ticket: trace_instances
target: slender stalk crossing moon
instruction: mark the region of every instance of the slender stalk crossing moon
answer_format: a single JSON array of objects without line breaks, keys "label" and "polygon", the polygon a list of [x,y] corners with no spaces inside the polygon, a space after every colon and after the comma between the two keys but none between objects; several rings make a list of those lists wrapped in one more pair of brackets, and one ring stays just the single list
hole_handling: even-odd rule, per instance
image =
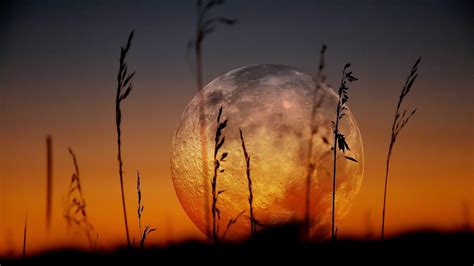
[{"label": "slender stalk crossing moon", "polygon": [[[248,237],[250,233],[248,190],[245,161],[239,133],[239,127],[245,135],[246,148],[250,157],[250,167],[252,182],[254,215],[261,225],[257,226],[257,231],[272,225],[303,221],[305,213],[307,159],[309,150],[309,138],[313,138],[313,159],[315,169],[312,175],[310,205],[311,226],[310,233],[313,237],[326,237],[330,231],[331,219],[333,159],[331,149],[334,140],[332,123],[335,119],[335,113],[338,97],[332,89],[324,85],[316,91],[316,86],[311,76],[289,67],[276,65],[254,65],[233,70],[216,78],[201,91],[204,100],[207,141],[209,163],[207,171],[209,177],[213,177],[214,169],[212,159],[214,155],[214,141],[218,111],[222,107],[222,117],[228,120],[224,132],[225,142],[221,149],[229,154],[220,167],[225,170],[217,176],[217,190],[226,190],[219,195],[217,206],[220,210],[219,235],[221,237],[229,220],[235,218],[240,212],[245,211],[227,232],[227,239],[240,239]],[[204,197],[212,198],[212,194],[204,195],[201,149],[201,140],[199,132],[199,113],[200,95],[196,95],[186,107],[174,136],[172,145],[171,170],[174,186],[182,207],[193,222],[202,232],[206,233],[206,225],[204,205]],[[340,132],[345,135],[351,150],[343,154],[338,151],[336,193],[336,225],[348,211],[361,185],[364,165],[364,155],[361,135],[355,119],[351,111],[347,109],[346,116],[340,121]],[[311,113],[314,93],[317,99],[323,101],[317,110],[314,122],[317,126],[317,132],[311,135]],[[344,155],[356,158],[358,162],[346,160]]]}]

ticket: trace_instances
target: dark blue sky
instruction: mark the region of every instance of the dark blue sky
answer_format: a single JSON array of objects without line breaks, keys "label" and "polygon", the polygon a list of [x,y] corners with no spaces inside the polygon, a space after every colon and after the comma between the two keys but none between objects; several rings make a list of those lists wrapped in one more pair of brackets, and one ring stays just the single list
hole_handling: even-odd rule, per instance
[{"label": "dark blue sky", "polygon": [[[233,27],[221,27],[206,40],[204,46],[204,70],[206,82],[222,73],[244,65],[267,63],[289,65],[310,73],[315,70],[318,53],[323,42],[327,44],[327,74],[330,85],[338,82],[341,69],[346,62],[352,62],[354,71],[360,79],[351,106],[364,117],[373,114],[373,109],[392,107],[410,67],[419,55],[423,57],[418,93],[413,94],[414,101],[437,111],[441,119],[473,120],[472,102],[474,58],[474,6],[471,1],[248,1],[228,0],[225,5],[215,9],[216,14],[238,19],[238,23]],[[88,108],[98,109],[114,94],[114,82],[119,46],[123,45],[130,30],[135,29],[136,33],[129,61],[132,68],[137,70],[135,100],[143,106],[150,103],[169,119],[174,122],[195,92],[193,77],[186,59],[186,43],[193,37],[195,21],[195,1],[12,1],[3,3],[0,50],[1,108],[16,113],[25,110],[33,113],[37,110],[73,108],[78,101],[89,102]]]},{"label": "dark blue sky", "polygon": [[[330,84],[338,83],[341,67],[347,62],[352,62],[354,71],[360,78],[357,90],[358,97],[353,97],[352,106],[366,116],[374,112],[365,107],[370,103],[373,108],[392,106],[410,67],[419,55],[423,56],[420,84],[422,92],[413,95],[417,102],[446,109],[461,109],[464,116],[472,121],[472,92],[474,61],[474,5],[468,1],[246,1],[228,0],[226,4],[215,9],[216,14],[238,19],[238,24],[231,28],[221,27],[206,40],[204,46],[204,70],[206,82],[226,71],[245,65],[267,63],[289,65],[310,73],[315,69],[321,43],[327,43],[327,76]],[[195,92],[193,78],[186,60],[186,43],[193,37],[195,21],[195,1],[11,1],[10,5],[3,1],[0,52],[1,106],[15,112],[21,109],[57,106],[59,110],[80,100],[90,102],[93,109],[114,93],[114,82],[119,46],[123,45],[130,30],[135,29],[136,33],[130,60],[131,67],[137,70],[136,85],[138,92],[135,99],[143,105],[152,98],[162,113],[174,115],[174,121]],[[451,117],[457,112],[443,109],[438,115]]]}]

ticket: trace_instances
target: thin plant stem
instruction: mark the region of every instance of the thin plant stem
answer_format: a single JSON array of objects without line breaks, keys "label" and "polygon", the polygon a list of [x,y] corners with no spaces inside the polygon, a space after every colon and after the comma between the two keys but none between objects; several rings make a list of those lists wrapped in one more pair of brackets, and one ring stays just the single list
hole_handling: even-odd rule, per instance
[{"label": "thin plant stem", "polygon": [[224,162],[228,154],[227,152],[223,152],[219,159],[219,151],[222,147],[225,141],[225,136],[223,136],[223,130],[226,128],[227,122],[226,118],[222,123],[221,121],[222,111],[222,107],[220,107],[217,118],[217,124],[215,136],[214,149],[214,157],[213,155],[214,163],[214,172],[213,177],[211,181],[212,195],[212,204],[211,208],[212,212],[212,236],[214,243],[217,243],[219,239],[218,239],[220,215],[220,211],[217,205],[219,195],[225,192],[225,190],[218,191],[217,188],[218,174],[225,172],[221,167],[222,162]]},{"label": "thin plant stem", "polygon": [[[200,0],[196,0],[196,19],[197,17],[195,39],[188,43],[188,49],[194,47],[196,59],[195,65],[196,69],[196,81],[197,91],[200,92],[203,88],[203,67],[202,44],[206,36],[210,34],[215,28],[219,24],[233,25],[235,20],[222,17],[213,17],[209,18],[209,14],[213,7],[224,4],[224,0],[210,0],[206,1]],[[208,159],[207,150],[208,146],[207,141],[207,133],[206,128],[204,94],[199,92],[199,125],[200,129],[199,131],[201,146],[201,164],[203,176],[203,192],[204,198],[203,202],[204,206],[204,218],[206,226],[206,232],[209,237],[210,234],[210,224],[209,195],[209,187],[208,182],[209,178],[208,167]]]},{"label": "thin plant stem", "polygon": [[249,205],[249,209],[250,219],[249,217],[250,225],[250,229],[251,227],[250,233],[251,237],[254,237],[256,233],[256,219],[254,215],[253,204],[253,197],[252,184],[250,168],[250,156],[247,151],[243,134],[242,130],[239,127],[241,142],[245,160],[246,162],[246,173],[248,184],[248,188],[249,194],[248,199]]},{"label": "thin plant stem", "polygon": [[145,224],[145,228],[142,232],[141,220],[144,210],[144,205],[142,201],[141,178],[138,170],[137,172],[137,189],[138,205],[137,212],[138,218],[138,222],[140,239],[140,246],[143,250],[144,244],[147,237],[150,233],[156,231],[156,228],[152,228],[151,226]]},{"label": "thin plant stem", "polygon": [[124,218],[125,230],[127,242],[127,246],[130,247],[130,238],[129,234],[127,216],[126,209],[124,188],[123,181],[123,164],[121,146],[121,123],[122,117],[121,106],[121,102],[126,99],[133,87],[132,83],[132,79],[135,73],[136,72],[128,73],[128,68],[127,64],[125,60],[127,54],[130,48],[132,39],[133,39],[134,32],[133,29],[129,35],[128,40],[126,46],[121,48],[120,60],[119,69],[117,76],[117,88],[115,101],[116,105],[116,118],[117,138],[117,142],[118,154],[117,158],[119,166],[119,173],[121,192],[123,212]]},{"label": "thin plant stem", "polygon": [[47,154],[47,175],[46,208],[46,226],[48,233],[51,225],[52,208],[53,180],[53,165],[52,142],[52,138],[51,136],[47,136],[46,140]]},{"label": "thin plant stem", "polygon": [[26,256],[26,249],[27,233],[27,213],[25,216],[24,229],[23,240],[22,257],[24,260]]},{"label": "thin plant stem", "polygon": [[413,109],[408,115],[407,112],[409,110],[401,110],[401,106],[404,100],[410,91],[413,84],[417,77],[418,66],[421,60],[421,57],[419,57],[413,66],[402,89],[397,105],[394,118],[392,125],[390,142],[387,155],[385,174],[384,193],[382,215],[381,236],[381,240],[384,240],[385,218],[387,196],[387,192],[389,173],[390,161],[393,148],[398,136],[401,131],[406,125],[410,119],[415,113],[417,109]]},{"label": "thin plant stem", "polygon": [[315,169],[315,165],[313,152],[313,145],[314,147],[313,138],[316,133],[317,133],[319,125],[315,121],[317,109],[321,106],[323,98],[317,99],[319,89],[321,88],[321,84],[326,79],[322,73],[325,65],[324,60],[324,54],[326,49],[326,45],[323,45],[320,54],[320,60],[318,69],[317,74],[315,78],[313,78],[315,83],[315,89],[313,93],[313,102],[310,119],[310,134],[308,142],[307,168],[306,175],[306,190],[305,209],[304,228],[305,232],[305,236],[308,240],[310,238],[311,216],[310,210],[311,208],[311,190],[312,176]]},{"label": "thin plant stem", "polygon": [[[332,148],[333,154],[333,163],[332,202],[332,212],[331,235],[331,239],[336,240],[335,221],[335,199],[336,195],[337,157],[337,151],[338,149],[345,153],[345,151],[350,149],[345,139],[345,136],[339,132],[339,122],[346,114],[344,111],[348,109],[345,105],[349,98],[348,91],[347,82],[352,82],[357,80],[357,77],[352,76],[352,72],[345,72],[350,67],[351,63],[347,63],[344,67],[342,74],[341,82],[338,93],[338,101],[336,111],[336,118],[333,122],[334,126],[334,143]],[[346,159],[357,163],[357,160],[353,158],[348,156],[344,156]]]},{"label": "thin plant stem", "polygon": [[72,223],[82,229],[92,247],[98,249],[98,241],[93,239],[92,234],[96,233],[91,223],[89,222],[86,210],[86,205],[85,198],[83,194],[80,176],[79,168],[76,156],[71,148],[69,148],[69,153],[73,161],[74,169],[69,186],[67,200],[68,198],[67,208],[65,212],[64,217],[66,221],[69,228]]}]

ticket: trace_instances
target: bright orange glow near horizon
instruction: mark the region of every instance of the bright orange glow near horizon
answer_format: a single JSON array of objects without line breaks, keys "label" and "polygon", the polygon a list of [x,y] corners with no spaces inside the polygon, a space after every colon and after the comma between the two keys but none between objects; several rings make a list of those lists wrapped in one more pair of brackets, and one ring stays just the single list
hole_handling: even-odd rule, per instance
[{"label": "bright orange glow near horizon", "polygon": [[[119,182],[117,168],[113,109],[110,103],[103,107],[109,111],[95,118],[91,118],[95,110],[85,109],[75,115],[73,128],[67,129],[57,128],[55,120],[43,125],[34,120],[18,128],[11,128],[12,132],[20,132],[21,137],[3,133],[3,146],[11,152],[1,154],[2,176],[9,178],[2,179],[1,204],[1,230],[0,249],[2,254],[21,254],[24,216],[28,212],[28,251],[35,252],[55,247],[70,246],[89,247],[83,232],[68,231],[63,215],[68,186],[73,170],[72,161],[67,151],[68,146],[75,151],[78,161],[89,219],[97,231],[101,248],[109,248],[126,243],[122,214]],[[403,133],[394,151],[389,183],[386,232],[391,235],[410,230],[429,228],[441,230],[460,230],[465,222],[462,203],[474,207],[472,167],[469,163],[473,151],[460,149],[455,145],[436,143],[432,139],[448,137],[448,132],[427,132],[422,122],[430,117],[429,106],[422,109]],[[135,171],[140,169],[145,209],[142,223],[156,226],[158,230],[150,235],[149,243],[165,244],[191,238],[204,239],[204,235],[199,231],[182,210],[175,193],[170,174],[170,161],[169,154],[172,135],[180,115],[178,110],[172,116],[177,120],[152,123],[138,119],[139,111],[133,111],[140,103],[132,98],[124,110],[123,143],[126,200],[131,238],[138,242],[136,179]],[[390,110],[385,111],[374,117],[364,118],[355,99],[351,107],[358,121],[363,137],[366,163],[362,187],[348,214],[339,224],[339,236],[344,237],[378,237],[380,232],[381,209],[388,129],[389,123],[378,123],[390,118]],[[53,135],[54,181],[52,230],[46,233],[45,216],[46,160],[45,135],[36,133],[45,130]],[[474,219],[471,212],[468,220],[472,224]],[[440,150],[445,151],[443,159],[439,155]],[[89,119],[93,119],[96,128],[92,127]],[[36,128],[32,132],[25,128]],[[75,132],[89,132],[84,135]]]},{"label": "bright orange glow near horizon", "polygon": [[[122,106],[122,148],[126,205],[131,239],[139,242],[137,214],[136,171],[140,170],[144,206],[143,223],[158,228],[147,239],[147,245],[163,245],[188,239],[205,239],[203,235],[185,214],[175,193],[170,172],[170,155],[172,138],[183,111],[196,92],[194,77],[185,58],[185,45],[195,30],[194,3],[190,1],[151,1],[136,5],[132,3],[111,6],[106,1],[95,4],[71,1],[32,1],[28,4],[15,0],[0,27],[7,37],[0,44],[0,244],[0,256],[21,256],[25,216],[28,215],[27,253],[32,254],[53,248],[72,247],[91,248],[81,231],[68,230],[64,216],[68,187],[74,167],[67,148],[72,148],[77,157],[88,216],[97,233],[100,248],[107,249],[126,244],[118,171],[114,104],[119,52],[131,28],[136,29],[128,64],[131,70],[136,70],[134,89]],[[399,94],[411,66],[419,55],[423,57],[418,76],[406,104],[407,108],[417,107],[418,111],[398,138],[391,159],[386,218],[386,234],[392,236],[406,231],[430,228],[437,230],[462,230],[467,223],[474,230],[474,135],[473,80],[472,17],[467,7],[457,1],[423,2],[365,2],[301,1],[298,6],[282,1],[249,3],[229,0],[219,12],[239,19],[235,26],[217,30],[204,44],[204,80],[208,82],[223,73],[242,66],[267,63],[287,65],[311,74],[316,69],[317,55],[322,44],[327,44],[325,73],[331,86],[337,88],[342,68],[348,61],[359,80],[351,85],[349,106],[360,128],[364,147],[364,174],[361,188],[347,216],[338,222],[338,237],[380,237],[386,159],[392,121]],[[51,228],[46,230],[46,135],[53,138],[53,202]]]}]

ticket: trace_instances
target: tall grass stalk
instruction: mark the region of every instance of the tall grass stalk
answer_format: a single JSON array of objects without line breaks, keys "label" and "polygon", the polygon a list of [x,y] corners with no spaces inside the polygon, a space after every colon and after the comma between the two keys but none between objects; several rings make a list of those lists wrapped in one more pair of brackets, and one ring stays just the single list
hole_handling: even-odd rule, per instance
[{"label": "tall grass stalk", "polygon": [[22,253],[22,257],[24,260],[26,256],[26,252],[27,230],[27,215],[26,213],[25,217],[23,237],[23,244]]},{"label": "tall grass stalk", "polygon": [[[203,87],[203,64],[202,45],[205,38],[211,33],[212,33],[219,24],[231,25],[235,24],[235,20],[222,17],[210,17],[210,11],[215,7],[223,4],[224,0],[208,0],[210,1],[197,0],[196,5],[197,18],[195,39],[189,42],[188,43],[188,50],[193,47],[196,59],[195,63],[196,65],[196,84],[198,93]],[[209,194],[209,187],[208,182],[209,178],[208,169],[207,146],[207,137],[205,117],[205,109],[204,96],[201,92],[199,95],[199,115],[201,150],[204,196],[204,219],[205,219],[207,235],[210,236],[210,229]]]},{"label": "tall grass stalk", "polygon": [[119,70],[117,76],[117,85],[115,102],[116,110],[116,118],[117,140],[118,154],[119,174],[121,190],[123,212],[124,218],[125,230],[127,242],[128,247],[130,247],[130,239],[128,227],[125,199],[123,180],[123,164],[121,148],[121,123],[122,119],[121,104],[127,97],[133,88],[132,81],[135,72],[129,73],[128,68],[127,62],[125,60],[131,46],[131,42],[133,38],[134,31],[132,30],[128,38],[126,46],[121,48],[119,64]]},{"label": "tall grass stalk", "polygon": [[321,88],[321,83],[325,82],[325,77],[322,73],[325,66],[324,56],[326,48],[326,45],[323,45],[320,52],[320,60],[316,76],[312,79],[315,83],[315,88],[313,94],[311,115],[310,118],[310,134],[308,142],[307,166],[306,177],[306,194],[305,207],[304,226],[305,236],[308,240],[310,238],[311,218],[311,212],[310,214],[311,204],[311,189],[312,177],[315,169],[315,165],[313,151],[314,142],[313,141],[314,136],[316,135],[318,131],[319,123],[316,123],[315,119],[317,111],[322,104],[323,98],[318,98],[318,93]]},{"label": "tall grass stalk", "polygon": [[76,156],[72,149],[69,147],[69,153],[72,159],[74,167],[74,171],[71,178],[68,190],[67,203],[67,207],[65,211],[64,217],[66,220],[69,229],[73,224],[83,231],[91,246],[98,249],[98,243],[97,238],[94,238],[93,235],[97,235],[92,225],[89,221],[86,208],[86,203],[82,188],[79,169]]},{"label": "tall grass stalk", "polygon": [[51,222],[52,211],[53,183],[53,168],[52,139],[51,135],[46,137],[47,159],[47,177],[46,198],[46,226],[48,233],[50,228]]},{"label": "tall grass stalk", "polygon": [[145,224],[145,228],[142,232],[141,220],[144,210],[144,205],[142,201],[141,178],[139,173],[137,170],[137,191],[138,205],[137,212],[138,218],[138,222],[140,237],[140,246],[143,250],[144,244],[147,237],[151,232],[156,231],[156,228],[152,228],[151,226]]},{"label": "tall grass stalk", "polygon": [[218,173],[224,173],[224,169],[221,168],[221,163],[224,162],[229,152],[222,152],[219,158],[219,152],[223,145],[225,141],[225,136],[223,136],[223,131],[226,127],[227,123],[227,119],[221,122],[222,111],[222,107],[220,107],[217,118],[217,124],[215,136],[214,150],[214,154],[213,158],[214,162],[214,172],[213,177],[211,181],[212,195],[212,208],[211,206],[212,214],[212,220],[213,228],[212,235],[214,243],[217,243],[218,239],[218,229],[220,218],[220,211],[217,207],[217,203],[219,195],[226,191],[224,190],[217,190]]},{"label": "tall grass stalk", "polygon": [[406,125],[410,119],[415,113],[417,109],[416,108],[409,112],[406,109],[402,111],[401,106],[406,97],[410,91],[413,84],[417,77],[417,72],[418,66],[421,60],[421,57],[419,57],[413,66],[402,89],[397,105],[393,122],[392,126],[390,142],[387,155],[385,176],[384,193],[382,216],[381,236],[381,240],[384,240],[385,217],[387,189],[389,173],[390,160],[393,148],[398,136],[401,131]]},{"label": "tall grass stalk", "polygon": [[[337,231],[335,231],[335,207],[336,185],[337,152],[338,149],[345,153],[345,151],[350,149],[345,139],[345,137],[339,130],[339,124],[342,118],[346,115],[345,111],[347,110],[346,104],[349,98],[348,93],[348,88],[347,86],[348,82],[352,82],[358,79],[351,74],[353,73],[347,71],[351,64],[347,63],[344,67],[342,74],[341,82],[338,93],[338,101],[336,111],[336,117],[334,122],[333,120],[334,130],[334,143],[332,148],[333,154],[333,182],[332,205],[332,215],[331,236],[332,240],[335,240],[337,235]],[[357,162],[357,160],[353,158],[348,156],[343,156],[347,159],[354,162]]]},{"label": "tall grass stalk", "polygon": [[252,237],[255,235],[256,231],[256,219],[254,215],[253,204],[253,197],[252,184],[250,168],[250,156],[247,151],[243,134],[242,130],[239,128],[240,133],[240,137],[245,160],[246,162],[246,173],[248,184],[248,188],[249,194],[248,198],[249,206],[249,210],[250,232],[250,236]]}]

